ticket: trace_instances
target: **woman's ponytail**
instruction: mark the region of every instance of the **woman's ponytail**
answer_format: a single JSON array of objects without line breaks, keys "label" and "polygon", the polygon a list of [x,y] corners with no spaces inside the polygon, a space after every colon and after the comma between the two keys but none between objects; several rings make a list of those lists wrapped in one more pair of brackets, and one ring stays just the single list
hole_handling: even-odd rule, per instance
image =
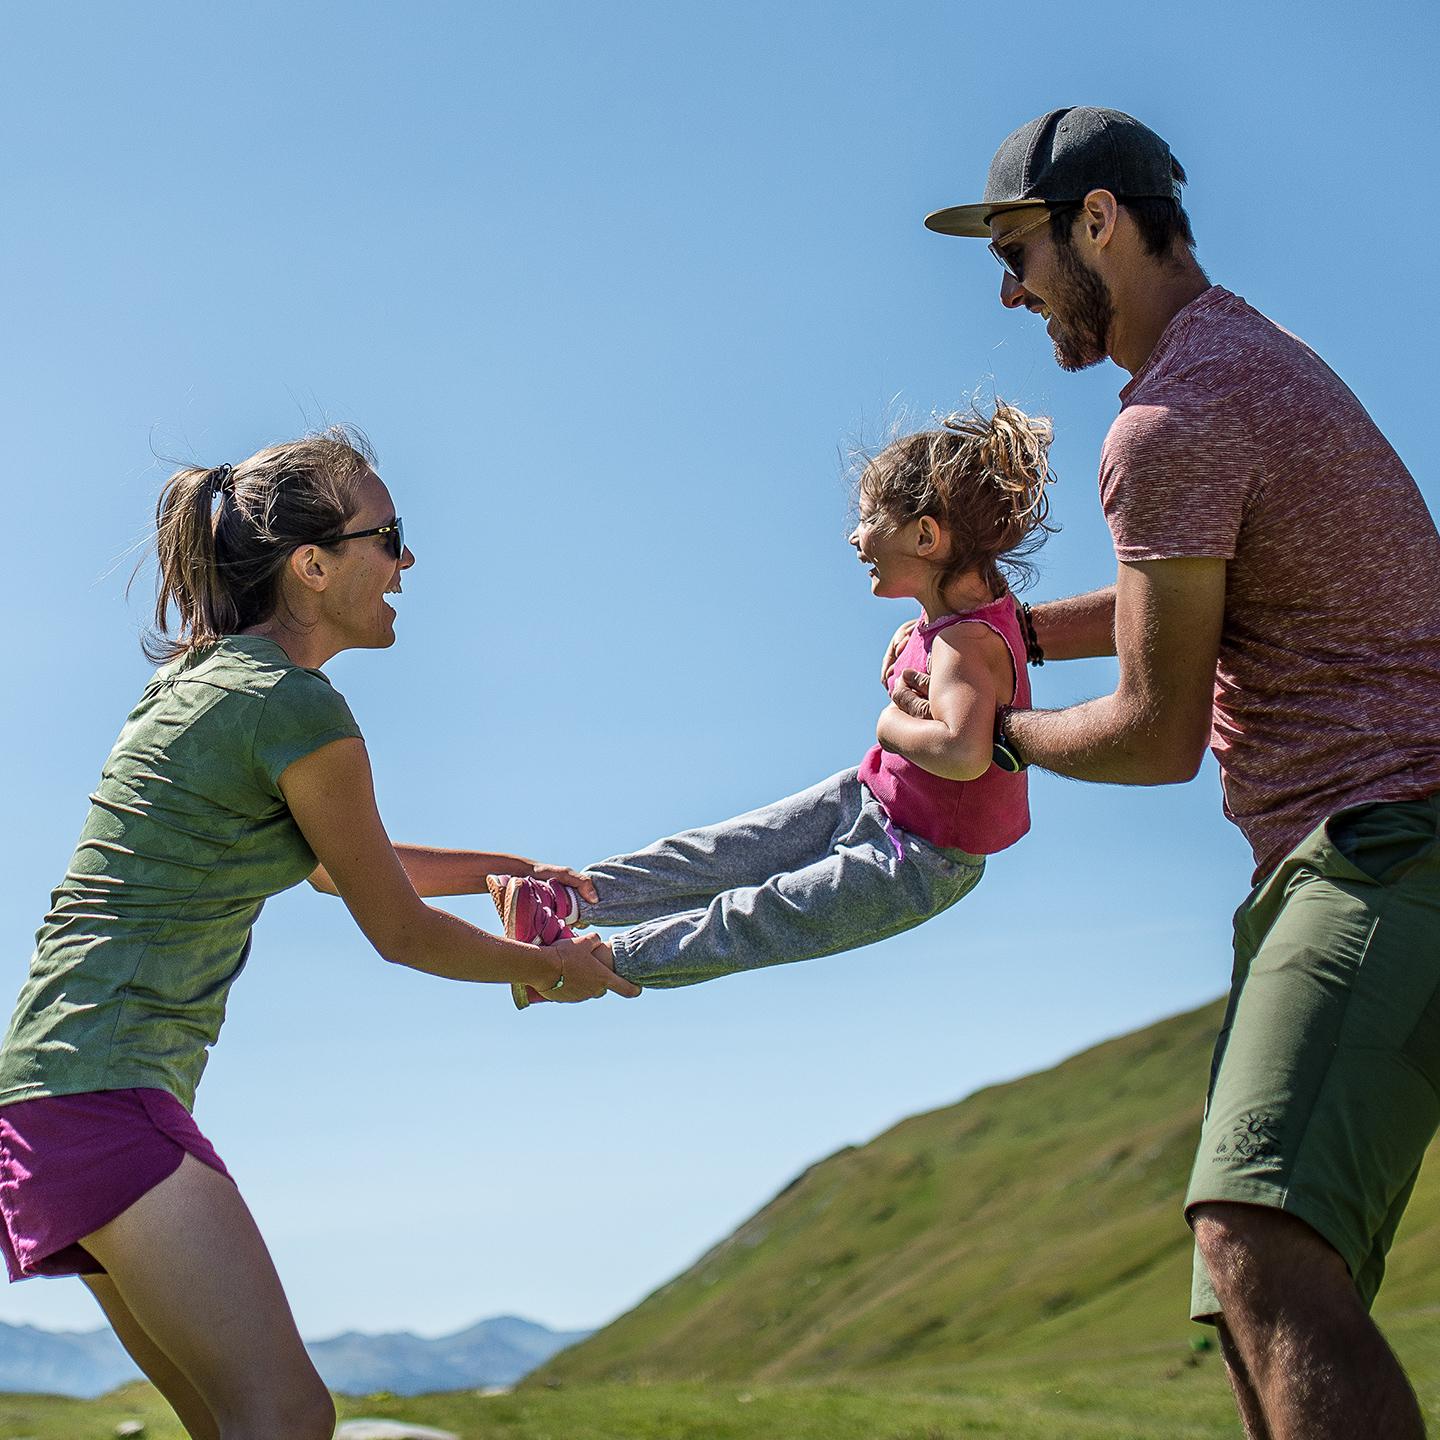
[{"label": "woman's ponytail", "polygon": [[214,511],[222,473],[229,473],[230,466],[213,469],[187,468],[174,473],[163,488],[157,505],[156,530],[158,577],[155,621],[158,634],[167,634],[172,605],[179,617],[179,631],[197,645],[209,644],[234,629],[234,606],[228,601],[216,548]]},{"label": "woman's ponytail", "polygon": [[[237,466],[188,467],[175,472],[162,488],[156,511],[157,589],[154,632],[143,641],[146,654],[156,663],[208,645],[270,618],[279,603],[281,573],[295,547],[342,533],[358,507],[358,483],[375,462],[372,449],[358,430],[336,427],[322,433],[263,450]],[[179,619],[172,635],[170,625],[171,609]]]}]

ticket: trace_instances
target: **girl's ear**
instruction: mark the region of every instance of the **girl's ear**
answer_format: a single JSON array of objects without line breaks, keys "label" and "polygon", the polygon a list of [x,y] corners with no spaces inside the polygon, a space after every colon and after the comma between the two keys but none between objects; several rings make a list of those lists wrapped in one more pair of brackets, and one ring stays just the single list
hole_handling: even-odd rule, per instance
[{"label": "girl's ear", "polygon": [[916,554],[924,558],[932,558],[938,549],[941,541],[940,527],[933,517],[926,515],[919,518],[916,539]]}]

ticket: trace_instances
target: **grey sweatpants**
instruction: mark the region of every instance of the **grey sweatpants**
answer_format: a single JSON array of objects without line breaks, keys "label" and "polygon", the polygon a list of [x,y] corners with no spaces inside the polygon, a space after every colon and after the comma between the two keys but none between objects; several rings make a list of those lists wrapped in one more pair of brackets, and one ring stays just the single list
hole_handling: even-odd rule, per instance
[{"label": "grey sweatpants", "polygon": [[819,957],[869,944],[911,928],[949,907],[970,891],[983,873],[984,857],[937,846],[892,826],[884,809],[849,769],[797,795],[722,823],[661,840],[636,853],[613,857],[585,869],[600,896],[597,903],[580,902],[580,921],[599,926],[632,926],[611,939],[616,971],[638,985],[660,987],[687,985],[732,973]]}]

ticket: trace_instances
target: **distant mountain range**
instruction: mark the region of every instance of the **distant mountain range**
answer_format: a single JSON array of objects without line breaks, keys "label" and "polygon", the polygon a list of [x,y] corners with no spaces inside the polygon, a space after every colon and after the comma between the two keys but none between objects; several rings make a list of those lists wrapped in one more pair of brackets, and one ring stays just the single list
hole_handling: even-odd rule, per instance
[{"label": "distant mountain range", "polygon": [[[560,1350],[585,1338],[590,1331],[557,1332],[521,1318],[505,1316],[486,1320],[456,1334],[429,1340],[404,1332],[383,1335],[345,1334],[306,1345],[326,1384],[340,1393],[363,1394],[385,1391],[400,1395],[513,1384]],[[96,1397],[137,1378],[139,1373],[108,1328],[82,1333],[59,1333],[0,1324],[0,1391],[49,1393],[84,1398]]]}]

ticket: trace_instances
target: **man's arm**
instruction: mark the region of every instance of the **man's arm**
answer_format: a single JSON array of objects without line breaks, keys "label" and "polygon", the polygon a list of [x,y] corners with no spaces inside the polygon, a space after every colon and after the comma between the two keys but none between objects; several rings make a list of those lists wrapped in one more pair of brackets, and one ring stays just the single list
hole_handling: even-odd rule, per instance
[{"label": "man's arm", "polygon": [[1039,603],[1031,607],[1031,617],[1039,644],[1046,660],[1065,660],[1116,655],[1115,624],[1116,587],[1112,585],[1087,594]]},{"label": "man's arm", "polygon": [[[1224,611],[1226,560],[1219,558],[1190,558],[1121,564],[1114,593],[1115,640],[1120,676],[1115,693],[1061,710],[1013,711],[1007,715],[1004,734],[1025,761],[1054,772],[1086,781],[1147,785],[1184,782],[1195,776],[1208,744],[1216,669]],[[1101,606],[1096,595],[1090,619]]]},{"label": "man's arm", "polygon": [[[1039,603],[1031,607],[1030,616],[1045,660],[1067,660],[1115,655],[1115,589],[1114,585],[1082,595]],[[883,657],[881,683],[888,690],[891,670],[918,622],[912,619],[903,623],[894,634]]]}]

